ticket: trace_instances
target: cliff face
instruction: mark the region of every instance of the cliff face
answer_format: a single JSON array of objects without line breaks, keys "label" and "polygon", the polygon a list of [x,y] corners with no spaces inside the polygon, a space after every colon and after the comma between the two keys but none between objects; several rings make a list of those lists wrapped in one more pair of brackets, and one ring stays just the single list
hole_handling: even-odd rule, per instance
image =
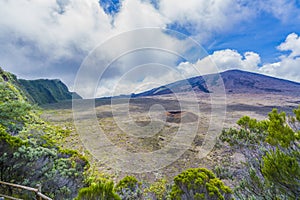
[{"label": "cliff face", "polygon": [[81,98],[80,96],[75,93],[70,92],[67,87],[64,83],[57,79],[53,80],[45,79],[31,80],[27,80],[19,79],[19,81],[23,89],[31,96],[33,101],[38,104],[44,104],[55,103],[60,101],[72,99],[73,94],[75,98]]},{"label": "cliff face", "polygon": [[72,99],[72,97],[77,98],[82,98],[77,94],[69,91],[67,87],[64,83],[57,79],[53,80],[46,79],[32,80],[17,79],[17,77],[13,74],[3,71],[0,67],[0,74],[3,80],[4,81],[12,83],[15,87],[17,87],[24,97],[33,103],[39,104],[39,105],[59,102],[60,101]]}]

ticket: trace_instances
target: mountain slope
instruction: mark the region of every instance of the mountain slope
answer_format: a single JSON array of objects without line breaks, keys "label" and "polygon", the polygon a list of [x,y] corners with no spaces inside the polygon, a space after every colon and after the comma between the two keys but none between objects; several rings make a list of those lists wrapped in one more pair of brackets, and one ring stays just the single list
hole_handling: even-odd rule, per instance
[{"label": "mountain slope", "polygon": [[42,104],[55,103],[57,102],[74,98],[78,99],[82,98],[76,93],[70,92],[69,91],[67,87],[64,83],[57,79],[53,80],[44,79],[32,80],[17,79],[17,78],[14,74],[4,71],[0,66],[0,76],[2,77],[3,81],[10,82],[19,90],[22,96],[28,100],[33,103],[36,103],[40,105]]},{"label": "mountain slope", "polygon": [[260,74],[249,72],[237,70],[232,70],[221,73],[224,84],[227,93],[271,93],[289,95],[300,95],[300,83],[290,81],[282,79],[272,77]]},{"label": "mountain slope", "polygon": [[72,95],[74,95],[74,98],[81,98],[80,96],[75,93],[69,92],[69,91],[66,85],[59,80],[58,79],[52,80],[45,79],[31,80],[26,80],[20,79],[17,81],[19,81],[22,87],[30,96],[34,102],[41,105],[42,104],[54,103],[65,100],[72,99]]},{"label": "mountain slope", "polygon": [[210,92],[206,86],[204,78],[200,76],[196,77],[185,80],[178,81],[173,83],[158,87],[141,93],[130,95],[133,97],[151,96],[167,94],[184,92],[188,92],[192,89],[196,92],[201,92],[208,93]]},{"label": "mountain slope", "polygon": [[4,82],[8,82],[12,84],[17,91],[18,89],[19,96],[22,96],[22,99],[32,101],[32,97],[28,94],[26,90],[24,90],[22,86],[16,76],[14,74],[4,71],[0,66],[0,81],[2,85]]},{"label": "mountain slope", "polygon": [[[77,196],[79,188],[85,187],[85,177],[84,172],[88,166],[88,162],[78,151],[67,149],[62,145],[66,137],[68,137],[71,131],[65,125],[61,126],[53,125],[43,120],[39,115],[39,111],[36,107],[31,105],[20,84],[15,75],[4,71],[0,67],[0,173],[1,181],[8,182],[35,188],[40,183],[43,187],[43,193],[46,195],[56,199],[73,199]],[[11,188],[3,187],[1,184],[0,191],[1,195],[18,197],[18,199],[36,199],[37,194]]]},{"label": "mountain slope", "polygon": [[[300,95],[300,83],[290,81],[272,77],[260,74],[238,70],[231,70],[220,73],[220,77],[222,78],[224,85],[226,93],[240,94],[244,93],[255,94],[271,93],[285,95]],[[214,73],[210,75],[207,75],[195,77],[184,80],[179,81],[166,85],[162,86],[140,93],[136,94],[132,94],[132,97],[153,96],[157,95],[170,94],[173,92],[179,93],[184,92],[188,92],[192,90],[196,92],[205,93],[210,93],[209,88],[215,88],[218,84],[217,77]],[[211,87],[207,87],[208,84]]]}]

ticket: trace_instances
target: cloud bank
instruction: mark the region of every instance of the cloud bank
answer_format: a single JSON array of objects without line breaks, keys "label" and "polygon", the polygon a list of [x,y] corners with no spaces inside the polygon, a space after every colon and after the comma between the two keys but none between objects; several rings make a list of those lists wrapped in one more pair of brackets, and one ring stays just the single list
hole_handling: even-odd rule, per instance
[{"label": "cloud bank", "polygon": [[[1,66],[5,69],[14,73],[23,78],[60,78],[72,89],[76,74],[85,57],[94,49],[108,40],[122,33],[139,28],[155,27],[164,28],[176,27],[176,31],[181,31],[189,35],[202,45],[208,43],[215,37],[234,30],[237,26],[255,19],[262,13],[269,13],[283,23],[291,19],[300,20],[299,8],[294,1],[282,0],[277,1],[267,0],[256,0],[252,1],[244,0],[189,0],[184,2],[177,0],[126,0],[120,1],[116,10],[111,13],[107,12],[107,5],[112,1],[84,0],[0,0],[0,39],[1,45],[0,54]],[[107,71],[95,95],[104,96],[109,95],[116,83],[120,83],[123,74],[127,74],[132,79],[123,79],[124,85],[119,92],[126,93],[148,89],[159,84],[165,84],[186,77],[197,75],[195,68],[200,70],[203,74],[212,72],[209,66],[211,59],[221,71],[234,68],[257,72],[288,79],[296,81],[300,81],[299,59],[300,55],[300,41],[298,33],[291,33],[277,48],[280,55],[275,63],[262,63],[260,55],[250,50],[246,52],[239,52],[233,49],[226,49],[215,51],[210,55],[205,57],[201,55],[192,62],[188,62],[162,53],[145,51],[133,54],[120,58],[117,64]],[[168,50],[181,53],[185,51],[184,40],[166,32],[160,32],[153,36],[153,43],[170,42]],[[107,47],[111,55],[106,55],[108,59],[115,56],[123,45],[129,47],[137,41],[143,39],[143,35],[139,35],[127,40],[121,44]],[[174,69],[176,73],[163,67],[143,65],[143,69],[152,67],[155,72],[145,70],[146,74],[135,68],[138,63],[144,64],[151,58],[155,58],[155,62],[164,64]]]}]

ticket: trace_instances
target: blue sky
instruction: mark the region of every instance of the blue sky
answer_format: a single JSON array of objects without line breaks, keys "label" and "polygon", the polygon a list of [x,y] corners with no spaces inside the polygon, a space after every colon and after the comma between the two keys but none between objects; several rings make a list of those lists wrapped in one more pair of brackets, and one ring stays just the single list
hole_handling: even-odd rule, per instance
[{"label": "blue sky", "polygon": [[[235,49],[240,52],[254,51],[260,54],[263,62],[275,62],[280,54],[276,48],[280,43],[284,41],[287,35],[293,32],[298,33],[300,32],[300,26],[298,21],[292,18],[295,15],[291,14],[290,19],[280,19],[273,14],[265,10],[258,13],[251,19],[237,25],[232,29],[224,33],[213,35],[215,36],[203,44],[206,49],[209,53],[213,53],[215,51],[225,49]],[[100,0],[99,2],[106,13],[113,16],[120,11],[121,3],[119,0]],[[191,37],[197,33],[193,30],[193,26],[188,22],[182,25],[175,22],[167,24],[167,28],[178,31]],[[159,9],[159,0],[151,0],[150,3],[157,9]],[[295,8],[300,12],[300,1],[285,1],[294,3]]]},{"label": "blue sky", "polygon": [[[2,46],[0,53],[0,66],[6,70],[13,72],[22,78],[60,78],[72,89],[78,71],[85,58],[100,44],[117,35],[140,28],[158,27],[171,29],[182,33],[192,38],[202,45],[209,55],[205,59],[200,53],[198,59],[184,63],[174,62],[172,57],[167,56],[158,58],[162,63],[167,63],[182,74],[188,77],[195,75],[189,68],[193,66],[200,69],[209,67],[207,59],[211,59],[221,71],[235,68],[269,75],[300,82],[300,24],[300,0],[188,0],[184,1],[176,0],[46,0],[30,0],[9,1],[0,0],[0,42]],[[133,63],[143,63],[143,61],[128,62],[133,59],[141,59],[150,55],[137,54],[139,56],[121,59],[118,66],[112,67],[103,79],[103,83],[97,90],[97,96],[107,96],[121,76],[134,69]],[[140,83],[153,87],[145,81],[163,84],[177,80],[180,76],[158,70],[159,76],[149,72],[149,76],[138,78],[138,83],[128,80],[123,92],[135,91]],[[169,43],[174,37],[165,33],[154,36],[153,40],[158,39]],[[107,48],[108,55],[113,55],[118,46]],[[180,45],[182,38],[176,38],[173,42]],[[176,49],[176,45],[171,46],[172,50],[180,51],[185,48]],[[135,36],[132,41],[137,40],[144,36]],[[206,68],[207,73],[211,72]]]},{"label": "blue sky", "polygon": [[216,37],[216,44],[207,50],[211,52],[222,49],[228,49],[226,48],[235,49],[241,52],[252,51],[256,52],[260,54],[263,62],[275,62],[280,54],[276,48],[277,46],[285,40],[286,36],[292,33],[300,33],[300,26],[296,20],[284,22],[270,14],[266,13],[262,13],[254,19],[248,22],[243,23],[227,34],[220,35]]}]

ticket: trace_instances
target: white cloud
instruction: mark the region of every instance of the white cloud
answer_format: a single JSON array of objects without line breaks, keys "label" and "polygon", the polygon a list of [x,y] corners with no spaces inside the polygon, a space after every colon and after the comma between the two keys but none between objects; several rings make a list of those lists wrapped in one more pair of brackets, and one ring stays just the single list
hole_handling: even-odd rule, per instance
[{"label": "white cloud", "polygon": [[286,40],[277,47],[280,51],[286,51],[290,54],[286,55],[283,55],[279,57],[280,61],[276,63],[266,64],[261,68],[258,70],[261,72],[283,78],[300,82],[300,38],[296,33],[292,33],[287,36]]},{"label": "white cloud", "polygon": [[292,19],[295,20],[299,20],[300,18],[300,10],[296,5],[296,1],[286,0],[275,0],[277,1],[271,0],[257,0],[252,2],[254,3],[252,4],[256,4],[256,9],[261,10],[263,10],[274,15],[275,17],[284,22],[287,22]]},{"label": "white cloud", "polygon": [[297,56],[300,56],[300,38],[296,33],[292,33],[288,35],[285,41],[286,42],[281,43],[278,47],[279,50],[284,51],[291,51],[291,55],[290,53],[289,57],[293,58]]},{"label": "white cloud", "polygon": [[[34,0],[30,1],[24,0],[18,1],[1,1],[0,4],[1,11],[0,21],[1,33],[3,33],[3,28],[7,30],[18,39],[22,39],[26,42],[32,42],[42,53],[46,53],[52,59],[57,59],[61,57],[70,56],[70,45],[84,50],[88,50],[95,44],[91,43],[102,37],[106,37],[109,35],[110,25],[110,20],[109,18],[100,7],[97,1],[89,1],[73,0],[64,5],[63,10],[55,0],[46,0],[42,1]],[[11,34],[7,36],[11,39]]]},{"label": "white cloud", "polygon": [[122,31],[126,31],[138,28],[153,27],[159,27],[164,28],[165,26],[169,21],[166,17],[162,16],[150,3],[146,2],[142,2],[139,0],[125,0],[122,2],[122,6],[120,11],[116,16],[115,20],[114,21],[114,25],[116,29],[122,32]]},{"label": "white cloud", "polygon": [[[26,78],[48,77],[50,78],[59,76],[70,86],[74,77],[68,76],[72,73],[74,74],[84,55],[93,48],[95,44],[108,37],[111,33],[110,17],[104,13],[96,0],[90,1],[73,0],[67,1],[45,0],[41,1],[37,0],[21,0],[17,1],[9,0],[7,1],[0,1],[0,36],[2,47],[6,52],[0,54],[1,64],[4,68]],[[73,65],[75,62],[77,66]]]},{"label": "white cloud", "polygon": [[[153,82],[154,81],[161,84],[168,83],[178,79],[174,79],[174,76],[165,70],[163,66],[175,67],[180,57],[173,52],[175,52],[185,57],[188,51],[192,46],[192,40],[178,40],[170,36],[165,34],[159,29],[137,29],[137,30],[124,33],[104,43],[98,48],[94,50],[92,54],[88,56],[81,68],[83,71],[78,75],[77,83],[84,82],[89,85],[79,91],[84,97],[93,97],[93,91],[84,89],[87,87],[97,87],[93,84],[101,78],[100,86],[102,88],[97,90],[97,95],[107,96],[112,95],[108,92],[114,92],[119,91],[119,94],[127,92],[132,93],[136,89],[138,84],[147,85],[147,81]],[[114,90],[111,83],[119,84],[121,78],[124,83],[122,90]],[[159,64],[160,67],[156,67],[155,70],[151,66]]]},{"label": "white cloud", "polygon": [[[7,70],[17,74],[24,78],[39,78],[43,77],[52,78],[60,78],[72,88],[73,82],[77,71],[81,63],[91,50],[100,44],[121,33],[138,28],[153,27],[165,27],[168,21],[164,16],[149,3],[138,0],[123,0],[120,12],[116,14],[114,20],[110,15],[106,14],[100,6],[98,0],[45,0],[41,1],[37,0],[21,0],[17,1],[9,0],[7,1],[0,1],[0,39],[2,47],[0,53],[1,66]],[[105,54],[107,61],[120,55],[118,53],[125,49],[131,49],[142,44],[145,38],[152,38],[154,47],[158,44],[171,51],[177,52],[181,53],[186,48],[184,42],[162,32],[151,32],[147,35],[134,35],[130,38],[126,38],[121,42],[108,45]],[[176,61],[170,56],[162,56],[158,53],[150,53],[140,54],[137,56],[122,60],[123,64],[119,69],[114,69],[115,75],[105,77],[113,79],[117,75],[124,73],[137,63],[154,58],[159,62],[171,64]]]},{"label": "white cloud", "polygon": [[159,11],[166,17],[172,21],[184,26],[189,25],[192,32],[197,39],[203,41],[208,38],[211,37],[212,33],[219,32],[225,32],[227,31],[239,22],[249,19],[253,15],[250,8],[242,5],[242,3],[236,0],[190,0],[186,1],[176,0],[161,0],[159,4]]},{"label": "white cloud", "polygon": [[253,52],[247,52],[243,55],[234,50],[228,49],[224,50],[216,51],[213,54],[206,57],[197,61],[197,62],[192,65],[189,63],[181,63],[178,67],[182,72],[183,73],[190,77],[195,75],[195,69],[199,71],[201,74],[205,74],[216,73],[231,69],[240,69],[248,71],[257,71],[259,65],[261,61],[260,60],[260,56],[257,54]]},{"label": "white cloud", "polygon": [[[155,9],[151,4],[146,1],[134,0],[123,0],[120,12],[116,14],[114,19],[110,16],[104,13],[97,0],[45,0],[41,1],[37,0],[21,0],[17,1],[9,0],[7,1],[0,1],[0,37],[3,46],[12,45],[9,49],[11,54],[10,61],[2,64],[12,71],[21,71],[13,66],[24,66],[31,69],[32,74],[37,73],[43,67],[50,71],[57,63],[61,59],[72,59],[81,56],[77,54],[85,54],[94,47],[108,38],[119,33],[137,28],[146,27],[164,27],[168,24],[176,21],[180,23],[191,23],[198,28],[197,32],[204,37],[210,35],[210,31],[217,29],[222,30],[240,18],[239,15],[245,15],[245,10],[237,3],[231,0],[214,1],[192,0],[184,2],[178,1],[160,0],[160,10]],[[31,62],[37,65],[39,62],[38,58],[33,58],[32,54],[42,58],[43,65],[40,64],[34,67],[27,65]],[[23,45],[28,46],[32,51],[20,53],[19,48]],[[12,59],[13,55],[17,55],[22,58],[19,63]],[[25,70],[19,74],[24,76]],[[4,55],[0,55],[1,59],[4,60]],[[112,27],[112,19],[114,23]]]},{"label": "white cloud", "polygon": [[178,71],[172,67],[164,65],[158,64],[147,64],[141,65],[136,67],[125,73],[120,78],[114,79],[103,80],[100,82],[100,86],[97,90],[96,96],[114,96],[120,94],[124,94],[139,93],[153,88],[173,82],[177,80],[181,80],[186,78]]},{"label": "white cloud", "polygon": [[231,69],[238,69],[255,72],[262,73],[268,75],[300,82],[300,37],[296,33],[292,33],[287,36],[286,40],[277,47],[282,52],[288,51],[290,53],[288,55],[282,54],[284,55],[279,56],[279,62],[262,64],[260,57],[257,53],[253,52],[247,52],[242,55],[238,52],[234,50],[228,49],[224,50],[216,51],[211,55],[199,60],[193,64],[185,62],[179,64],[178,69],[184,74],[189,77],[195,76],[196,72],[195,68],[203,74],[216,73],[214,67],[216,66],[220,72]]}]

